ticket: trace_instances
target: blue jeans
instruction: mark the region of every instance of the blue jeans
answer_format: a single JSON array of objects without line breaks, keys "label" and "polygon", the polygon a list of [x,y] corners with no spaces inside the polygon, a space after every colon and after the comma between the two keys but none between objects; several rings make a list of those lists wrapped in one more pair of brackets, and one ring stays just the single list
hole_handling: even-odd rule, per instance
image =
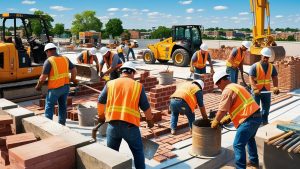
[{"label": "blue jeans", "polygon": [[127,56],[127,61],[129,61],[129,54],[131,53],[132,54],[132,58],[135,60],[136,60],[134,52],[132,48],[129,48]]},{"label": "blue jeans", "polygon": [[112,121],[108,123],[107,132],[107,146],[119,152],[119,148],[122,140],[123,139],[127,142],[132,153],[134,157],[134,161],[135,167],[137,169],[145,169],[145,159],[144,155],[143,148],[142,140],[140,132],[139,127],[136,126],[132,124],[122,121]]},{"label": "blue jeans", "polygon": [[227,67],[226,69],[226,73],[230,74],[229,75],[229,78],[232,83],[237,83],[238,79],[238,72],[239,72],[238,68],[235,69],[231,67]]},{"label": "blue jeans", "polygon": [[125,58],[123,53],[118,53],[119,58],[121,59],[123,63],[125,62]]},{"label": "blue jeans", "polygon": [[53,119],[54,107],[56,102],[58,102],[58,122],[63,125],[65,125],[66,121],[67,113],[67,99],[69,91],[69,85],[64,85],[64,86],[54,89],[49,89],[46,98],[45,113],[45,117],[52,120]]},{"label": "blue jeans", "polygon": [[[249,117],[241,124],[238,126],[233,145],[235,156],[235,160],[236,168],[239,169],[245,169],[246,167],[246,152],[245,147],[247,144],[248,153],[250,162],[253,164],[259,164],[259,163],[256,144],[255,137],[257,131],[260,125],[261,121],[261,117]],[[256,114],[259,114],[259,111],[257,111]]]},{"label": "blue jeans", "polygon": [[254,94],[252,90],[252,94],[254,99],[258,105],[262,104],[261,108],[262,122],[263,124],[267,124],[268,122],[268,118],[271,102],[271,93],[261,93],[260,95],[256,96]]},{"label": "blue jeans", "polygon": [[[194,66],[195,70],[195,73],[202,74],[206,74],[206,67],[202,68],[203,69],[199,69],[195,67]],[[202,78],[198,75],[194,74],[194,80],[199,79],[200,79]]]},{"label": "blue jeans", "polygon": [[171,129],[175,130],[177,126],[178,118],[180,112],[185,114],[187,116],[189,124],[189,127],[192,128],[192,124],[195,120],[195,115],[191,110],[187,103],[182,99],[176,100],[178,99],[172,98],[170,102],[171,118]]}]

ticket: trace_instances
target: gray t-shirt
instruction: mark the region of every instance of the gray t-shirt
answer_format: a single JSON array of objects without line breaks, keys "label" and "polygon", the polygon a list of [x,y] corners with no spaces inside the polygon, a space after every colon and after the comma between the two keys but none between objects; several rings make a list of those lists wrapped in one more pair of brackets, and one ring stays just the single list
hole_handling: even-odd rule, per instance
[{"label": "gray t-shirt", "polygon": [[[121,59],[119,58],[118,54],[114,54],[112,62],[111,67],[112,68],[116,67],[117,65],[122,63]],[[103,66],[105,63],[103,58],[100,62],[101,65]]]},{"label": "gray t-shirt", "polygon": [[[199,51],[197,51],[193,54],[192,59],[193,62],[197,61],[197,52]],[[210,61],[211,61],[211,58],[209,52],[208,55],[207,60]],[[204,61],[205,54],[202,54],[202,57]]]},{"label": "gray t-shirt", "polygon": [[[42,74],[44,74],[49,75],[50,73],[51,68],[52,66],[48,58],[44,63],[43,68]],[[69,62],[69,70],[73,69],[74,68],[74,64],[67,58]],[[60,56],[54,56],[57,57],[62,57]]]}]

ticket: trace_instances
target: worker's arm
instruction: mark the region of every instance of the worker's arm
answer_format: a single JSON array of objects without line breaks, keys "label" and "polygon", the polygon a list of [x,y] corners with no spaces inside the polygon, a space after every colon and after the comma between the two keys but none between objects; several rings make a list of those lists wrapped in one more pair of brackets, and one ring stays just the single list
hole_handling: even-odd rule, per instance
[{"label": "worker's arm", "polygon": [[101,60],[99,66],[99,70],[100,76],[103,76],[103,72],[102,71],[104,63],[104,60]]},{"label": "worker's arm", "polygon": [[197,50],[193,55],[191,59],[190,66],[190,72],[194,73],[194,68],[193,63],[197,61]]},{"label": "worker's arm", "polygon": [[210,54],[208,54],[208,61],[210,65],[211,69],[210,70],[211,74],[214,74],[214,71],[212,62]]},{"label": "worker's arm", "polygon": [[204,118],[202,119],[206,119],[208,118],[207,115],[203,100],[203,94],[201,90],[199,90],[199,91],[195,93],[197,100],[198,105],[202,116]]},{"label": "worker's arm", "polygon": [[84,63],[83,62],[83,54],[81,52],[80,54],[77,58],[77,62],[80,64]]},{"label": "worker's arm", "polygon": [[154,126],[153,117],[151,110],[150,105],[147,98],[144,87],[142,87],[142,89],[139,102],[139,106],[142,111],[143,109],[144,115],[145,113],[147,124],[148,122],[148,127],[150,127],[150,128]]},{"label": "worker's arm", "polygon": [[39,91],[41,90],[42,86],[47,79],[50,73],[51,68],[51,64],[50,64],[49,60],[46,60],[44,63],[42,73],[39,78],[36,86],[35,87],[36,90]]},{"label": "worker's arm", "polygon": [[99,62],[97,56],[93,56],[95,57],[93,58],[96,64],[97,74],[98,76],[99,72],[99,68],[100,68]]},{"label": "worker's arm", "polygon": [[107,101],[107,86],[105,86],[102,91],[100,95],[99,93],[98,102],[98,106],[97,104],[98,111],[98,115],[99,121],[104,122],[105,120],[105,105]]},{"label": "worker's arm", "polygon": [[77,71],[76,67],[74,67],[70,70],[71,74],[71,81],[76,84],[77,82],[76,78],[77,74]]},{"label": "worker's arm", "polygon": [[114,55],[112,63],[110,67],[107,71],[103,73],[103,76],[112,72],[113,71],[114,71],[120,68],[121,66],[122,65],[116,66],[120,63],[122,63],[122,62],[119,57],[118,55]]}]

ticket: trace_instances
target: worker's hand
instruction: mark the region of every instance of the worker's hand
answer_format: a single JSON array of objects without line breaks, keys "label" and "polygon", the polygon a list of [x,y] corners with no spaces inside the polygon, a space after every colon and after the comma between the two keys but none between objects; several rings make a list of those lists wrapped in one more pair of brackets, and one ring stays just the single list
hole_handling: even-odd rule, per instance
[{"label": "worker's hand", "polygon": [[190,67],[190,72],[194,73],[194,67]]},{"label": "worker's hand", "polygon": [[279,87],[274,87],[273,89],[273,93],[276,95],[278,95],[280,92],[278,88]]},{"label": "worker's hand", "polygon": [[71,81],[72,81],[74,85],[76,85],[80,82],[76,79],[71,79]]},{"label": "worker's hand", "polygon": [[154,121],[152,120],[146,120],[147,124],[147,127],[150,128],[154,127]]},{"label": "worker's hand", "polygon": [[210,73],[213,74],[214,74],[214,69],[211,68]]},{"label": "worker's hand", "polygon": [[256,88],[254,89],[253,90],[255,96],[256,96],[260,95],[260,91]]},{"label": "worker's hand", "polygon": [[102,72],[100,72],[100,77],[101,79],[104,75],[104,73]]},{"label": "worker's hand", "polygon": [[35,87],[36,92],[37,91],[41,91],[42,87],[42,86],[37,84]]},{"label": "worker's hand", "polygon": [[98,123],[104,123],[105,122],[105,118],[99,118],[98,116]]},{"label": "worker's hand", "polygon": [[220,122],[221,125],[225,125],[230,123],[231,121],[230,115],[227,115],[223,117]]},{"label": "worker's hand", "polygon": [[211,128],[217,128],[219,124],[219,123],[215,118],[212,122],[211,120]]}]

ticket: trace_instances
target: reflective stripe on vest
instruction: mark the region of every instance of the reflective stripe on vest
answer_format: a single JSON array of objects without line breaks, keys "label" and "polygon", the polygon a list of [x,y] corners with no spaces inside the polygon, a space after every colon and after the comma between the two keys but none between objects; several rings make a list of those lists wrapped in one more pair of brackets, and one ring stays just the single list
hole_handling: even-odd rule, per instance
[{"label": "reflective stripe on vest", "polygon": [[264,86],[269,92],[271,88],[271,77],[273,69],[273,65],[270,63],[268,63],[268,68],[266,74],[260,62],[259,62],[257,63],[256,64],[256,85],[259,90],[261,90]]},{"label": "reflective stripe on vest", "polygon": [[[83,54],[83,63],[86,64],[93,64],[93,56],[89,55],[88,52],[89,51],[84,51]],[[88,56],[90,56],[89,61],[88,63]]]},{"label": "reflective stripe on vest", "polygon": [[51,65],[51,68],[50,73],[48,79],[48,89],[51,89],[58,88],[65,85],[65,84],[69,84],[69,62],[67,58],[63,56],[59,57],[52,56],[48,58],[48,59]]},{"label": "reflective stripe on vest", "polygon": [[202,90],[195,84],[193,84],[189,82],[188,82],[178,86],[178,87],[174,93],[169,97],[174,98],[182,98],[189,106],[192,111],[193,113],[195,109],[197,104],[197,99],[195,94],[200,90]]},{"label": "reflective stripe on vest", "polygon": [[[108,94],[107,92],[106,114],[105,112],[106,119],[107,121],[118,120],[126,121],[127,122],[135,125],[139,127],[140,125],[140,119],[139,102],[142,89],[142,85],[138,82],[134,81],[133,79],[127,78],[118,78],[118,79],[110,81],[107,84]],[[123,85],[126,84],[126,86]]]},{"label": "reflective stripe on vest", "polygon": [[[115,53],[111,52],[110,51],[110,55],[109,62],[106,57],[103,57],[105,64],[106,62],[107,68],[110,68],[111,64],[112,66],[113,57],[115,57]],[[120,63],[115,66],[117,67],[121,67],[122,65],[122,63]]]},{"label": "reflective stripe on vest", "polygon": [[239,48],[237,50],[237,53],[233,60],[234,61],[227,59],[226,62],[226,66],[228,67],[232,67],[237,68],[243,60],[245,55],[245,52],[240,51],[243,49]]},{"label": "reflective stripe on vest", "polygon": [[208,52],[205,51],[205,53],[204,60],[201,53],[201,51],[198,51],[197,54],[197,61],[193,63],[193,66],[199,69],[201,69],[205,67],[206,65],[206,64],[208,57]]},{"label": "reflective stripe on vest", "polygon": [[236,99],[233,103],[231,108],[230,109],[229,113],[231,117],[231,119],[235,127],[238,128],[239,125],[245,121],[245,120],[259,109],[259,107],[253,98],[247,90],[243,87],[237,84],[232,83],[228,85],[225,87],[230,89],[235,93],[236,93],[238,97]]}]

